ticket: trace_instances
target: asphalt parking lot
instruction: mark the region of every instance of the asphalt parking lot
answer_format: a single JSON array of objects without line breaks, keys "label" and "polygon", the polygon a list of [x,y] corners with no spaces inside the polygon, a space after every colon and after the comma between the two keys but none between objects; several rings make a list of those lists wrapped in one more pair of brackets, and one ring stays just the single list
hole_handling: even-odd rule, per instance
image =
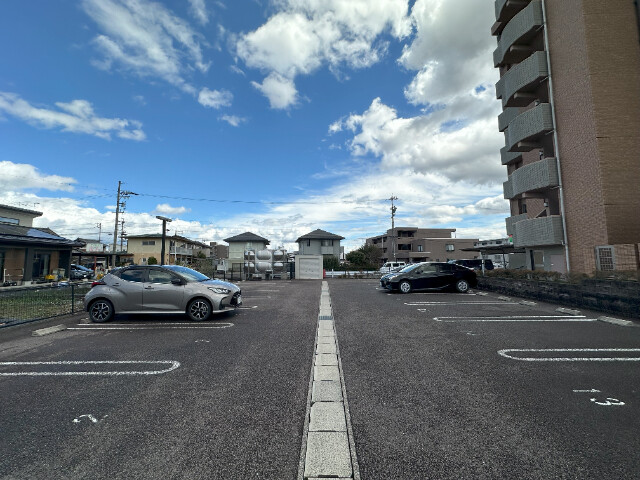
[{"label": "asphalt parking lot", "polygon": [[[438,293],[389,294],[378,289],[376,280],[328,280],[360,477],[364,479],[469,478],[639,478],[640,470],[638,448],[640,329],[597,322],[598,313],[585,312],[578,316],[556,312],[556,305],[532,305],[498,299],[497,295]],[[84,314],[0,330],[0,479],[88,478],[261,478],[296,479],[299,471],[321,289],[321,281],[242,282],[244,307],[204,323],[192,323],[185,317],[119,317],[109,324],[88,324]],[[30,336],[35,329],[63,324],[67,329],[41,337]]]}]

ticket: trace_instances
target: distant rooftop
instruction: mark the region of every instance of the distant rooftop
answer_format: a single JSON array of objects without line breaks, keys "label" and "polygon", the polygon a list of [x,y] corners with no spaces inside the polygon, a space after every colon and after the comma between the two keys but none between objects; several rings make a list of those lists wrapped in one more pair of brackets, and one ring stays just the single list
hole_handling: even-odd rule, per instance
[{"label": "distant rooftop", "polygon": [[313,231],[300,237],[296,240],[296,244],[302,240],[311,239],[335,239],[342,240],[346,237],[344,237],[319,229]]},{"label": "distant rooftop", "polygon": [[223,240],[228,243],[235,242],[263,242],[269,245],[270,241],[265,238],[250,232],[245,232],[243,233]]}]

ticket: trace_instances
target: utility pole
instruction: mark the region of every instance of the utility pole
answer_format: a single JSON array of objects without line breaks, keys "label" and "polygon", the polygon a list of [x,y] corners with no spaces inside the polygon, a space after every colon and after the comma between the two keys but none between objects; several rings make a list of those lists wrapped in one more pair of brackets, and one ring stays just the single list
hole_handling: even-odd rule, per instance
[{"label": "utility pole", "polygon": [[396,234],[395,229],[394,219],[397,208],[397,207],[394,206],[394,200],[398,200],[398,197],[394,196],[393,197],[393,193],[389,200],[391,201],[391,216],[392,228],[391,233],[392,247],[393,259],[395,262],[396,258],[396,243],[395,238]]},{"label": "utility pole", "polygon": [[121,252],[123,251],[123,245],[124,237],[126,236],[126,232],[124,231],[124,227],[125,221],[123,218],[121,221],[120,244]]},{"label": "utility pole", "polygon": [[101,242],[101,234],[102,224],[97,222],[96,227],[99,228],[99,232],[98,241]]},{"label": "utility pole", "polygon": [[115,267],[116,259],[116,252],[118,236],[118,229],[120,208],[126,206],[125,202],[120,200],[128,199],[132,195],[137,195],[139,194],[129,191],[122,191],[121,189],[122,181],[118,181],[118,186],[116,207],[116,211],[114,233],[113,237],[112,260],[112,267]]}]

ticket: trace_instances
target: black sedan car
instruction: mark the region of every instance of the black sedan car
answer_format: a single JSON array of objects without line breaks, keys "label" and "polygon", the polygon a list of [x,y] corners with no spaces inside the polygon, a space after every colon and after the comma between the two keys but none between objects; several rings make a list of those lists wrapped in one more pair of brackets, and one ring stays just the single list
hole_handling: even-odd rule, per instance
[{"label": "black sedan car", "polygon": [[435,262],[423,262],[409,265],[398,272],[381,277],[380,286],[392,291],[397,290],[403,293],[408,293],[414,290],[442,290],[453,289],[461,293],[466,293],[471,288],[477,286],[477,279],[476,274],[472,269],[454,264]]}]

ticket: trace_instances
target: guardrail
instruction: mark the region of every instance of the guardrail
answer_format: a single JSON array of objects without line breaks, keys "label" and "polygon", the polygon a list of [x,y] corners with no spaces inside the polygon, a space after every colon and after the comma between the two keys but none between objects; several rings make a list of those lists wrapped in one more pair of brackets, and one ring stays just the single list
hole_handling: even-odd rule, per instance
[{"label": "guardrail", "polygon": [[326,270],[324,274],[325,278],[379,278],[383,275],[378,271],[336,271],[332,270],[330,271]]},{"label": "guardrail", "polygon": [[79,312],[83,310],[82,302],[84,295],[91,287],[91,283],[78,283],[61,282],[25,287],[8,287],[0,288],[0,328],[13,325]]}]

